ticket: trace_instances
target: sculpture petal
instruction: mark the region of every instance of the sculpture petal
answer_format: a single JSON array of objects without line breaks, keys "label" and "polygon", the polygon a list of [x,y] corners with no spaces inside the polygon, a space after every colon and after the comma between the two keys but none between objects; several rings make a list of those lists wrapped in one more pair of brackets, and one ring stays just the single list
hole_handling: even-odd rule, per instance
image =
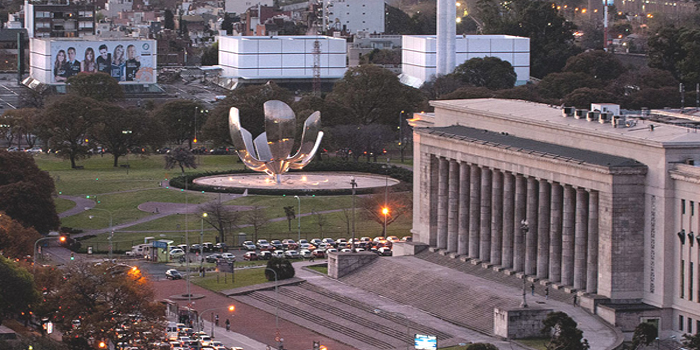
[{"label": "sculpture petal", "polygon": [[290,162],[290,169],[301,169],[307,165],[313,158],[318,149],[323,138],[324,133],[321,131],[319,131],[317,136],[316,141],[311,151],[306,155],[299,161],[295,162]]},{"label": "sculpture petal", "polygon": [[240,126],[239,110],[236,108],[231,108],[229,115],[229,129],[232,141],[237,153],[246,166],[256,171],[266,164],[255,158],[248,150],[254,150],[251,133]]},{"label": "sculpture petal", "polygon": [[294,142],[294,138],[296,123],[295,115],[292,109],[284,102],[276,100],[271,100],[264,103],[265,119],[265,128],[270,151],[274,160],[286,160],[291,152]]}]

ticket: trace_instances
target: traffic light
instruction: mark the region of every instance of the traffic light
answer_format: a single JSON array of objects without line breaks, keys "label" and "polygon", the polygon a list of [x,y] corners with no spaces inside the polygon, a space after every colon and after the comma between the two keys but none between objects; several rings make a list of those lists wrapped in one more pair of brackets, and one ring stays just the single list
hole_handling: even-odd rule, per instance
[{"label": "traffic light", "polygon": [[70,259],[72,261],[76,260],[75,259],[74,254],[75,253],[71,252]]}]

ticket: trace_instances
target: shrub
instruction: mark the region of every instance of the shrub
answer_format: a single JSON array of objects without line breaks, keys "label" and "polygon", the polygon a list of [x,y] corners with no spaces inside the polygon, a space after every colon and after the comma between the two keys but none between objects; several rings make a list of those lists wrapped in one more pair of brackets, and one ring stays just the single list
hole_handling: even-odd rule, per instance
[{"label": "shrub", "polygon": [[275,281],[275,273],[269,270],[270,268],[276,272],[278,280],[282,280],[291,278],[295,276],[295,272],[294,268],[289,260],[281,258],[274,258],[274,257],[269,260],[267,264],[267,268],[265,271],[265,275],[268,281]]}]

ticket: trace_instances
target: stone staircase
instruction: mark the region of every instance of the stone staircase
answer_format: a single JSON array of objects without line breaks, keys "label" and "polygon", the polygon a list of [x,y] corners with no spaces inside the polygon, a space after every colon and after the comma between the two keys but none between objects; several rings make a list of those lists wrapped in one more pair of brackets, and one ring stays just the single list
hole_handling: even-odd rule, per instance
[{"label": "stone staircase", "polygon": [[[399,349],[413,343],[413,339],[407,333],[407,320],[401,317],[384,312],[375,313],[371,305],[360,302],[324,289],[306,282],[297,285],[281,286],[276,297],[274,290],[259,290],[243,295],[237,295],[232,298],[274,314],[279,299],[279,317],[298,324],[357,348],[370,350],[379,349]],[[441,332],[414,322],[408,322],[409,329],[415,333],[434,334],[441,340],[452,338],[452,335]]]}]

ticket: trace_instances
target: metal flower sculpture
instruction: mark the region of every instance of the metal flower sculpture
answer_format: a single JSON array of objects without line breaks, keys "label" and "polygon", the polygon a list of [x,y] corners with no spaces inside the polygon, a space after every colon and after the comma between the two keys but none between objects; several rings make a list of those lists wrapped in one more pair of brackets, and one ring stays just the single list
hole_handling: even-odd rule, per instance
[{"label": "metal flower sculpture", "polygon": [[[311,161],[315,154],[323,137],[323,133],[320,129],[320,112],[316,111],[305,121],[300,147],[295,155],[290,156],[294,142],[294,136],[296,128],[295,112],[285,103],[277,100],[271,100],[264,103],[265,125],[265,131],[253,140],[251,133],[241,126],[238,108],[230,108],[229,121],[229,128],[234,147],[243,163],[252,170],[266,173],[275,177],[277,183],[280,183],[280,175],[291,169],[301,169]],[[315,137],[315,141],[311,139]]]}]

